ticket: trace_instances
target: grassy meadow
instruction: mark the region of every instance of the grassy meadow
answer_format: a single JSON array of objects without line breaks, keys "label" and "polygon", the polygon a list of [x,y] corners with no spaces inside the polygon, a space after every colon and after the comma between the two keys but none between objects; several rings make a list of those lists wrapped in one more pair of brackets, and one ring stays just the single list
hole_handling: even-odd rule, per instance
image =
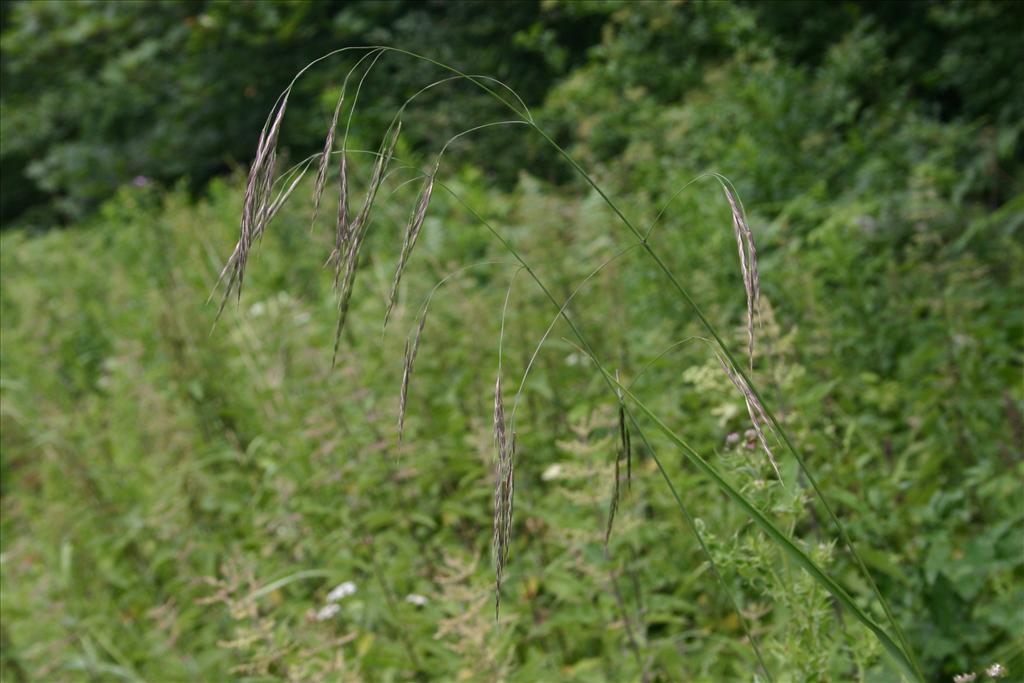
[{"label": "grassy meadow", "polygon": [[[854,611],[903,642],[923,681],[951,681],[961,673],[1024,681],[1024,201],[1019,120],[978,112],[943,115],[914,87],[888,89],[885,74],[907,68],[889,51],[899,30],[877,18],[855,23],[808,64],[781,47],[783,33],[743,43],[767,19],[747,4],[663,4],[598,12],[605,30],[530,107],[539,127],[550,132],[646,239],[639,242],[597,191],[527,125],[496,127],[460,138],[446,157],[386,328],[382,325],[407,225],[437,151],[432,124],[449,135],[499,118],[454,84],[451,95],[411,106],[360,250],[351,306],[332,367],[339,302],[329,258],[335,245],[338,167],[330,164],[321,215],[311,224],[315,173],[310,171],[252,249],[242,292],[218,315],[218,277],[238,237],[250,159],[196,187],[139,170],[83,214],[52,218],[45,203],[6,223],[0,237],[1,681],[587,681],[895,682],[912,679]],[[665,273],[680,281],[748,374],[825,495],[828,510],[778,433],[766,430],[780,472],[775,473],[706,329]],[[495,382],[500,372],[507,428],[516,439],[514,508],[498,613],[495,609]],[[281,143],[279,172],[320,149],[350,57],[316,66],[331,80],[284,120],[284,131],[316,128],[314,142]],[[747,301],[729,200],[710,170],[733,182],[755,240],[761,292],[753,370],[747,369]],[[369,185],[386,118],[376,118],[379,82],[362,96],[369,120],[353,124],[347,159],[353,212]],[[757,524],[760,514],[852,597],[853,611]],[[679,63],[666,37],[682,34],[722,39],[692,65]],[[407,350],[423,320],[399,438],[398,421]],[[625,390],[630,423],[576,333]],[[421,73],[422,63],[387,53],[378,73]],[[1000,21],[963,5],[939,3],[927,11]],[[674,437],[681,437],[717,474],[697,468]],[[857,559],[862,560],[895,618],[894,628]],[[848,550],[828,512],[833,510],[858,553]],[[446,74],[435,69],[400,99]],[[624,424],[632,437],[628,464],[622,449]],[[21,46],[8,26],[5,50]]]}]

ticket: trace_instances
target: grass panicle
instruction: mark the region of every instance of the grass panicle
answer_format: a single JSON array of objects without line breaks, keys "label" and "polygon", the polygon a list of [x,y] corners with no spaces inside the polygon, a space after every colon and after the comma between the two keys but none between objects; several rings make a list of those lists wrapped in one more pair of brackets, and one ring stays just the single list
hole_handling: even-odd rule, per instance
[{"label": "grass panicle", "polygon": [[[325,189],[330,158],[334,148],[335,137],[339,116],[345,100],[345,85],[341,89],[328,131],[320,158],[314,189],[313,200],[314,207],[311,222],[311,230],[319,215],[321,200]],[[341,160],[344,166],[344,153]]]},{"label": "grass panicle", "polygon": [[291,89],[290,85],[280,97],[260,134],[256,155],[247,177],[240,222],[239,238],[232,253],[218,277],[217,285],[226,280],[225,290],[216,317],[220,317],[231,294],[236,293],[236,299],[240,299],[247,261],[253,244],[258,241],[279,204],[275,207],[271,197],[276,166],[278,136]]},{"label": "grass panicle", "polygon": [[503,402],[501,376],[499,371],[495,386],[494,415],[494,440],[496,449],[494,506],[492,551],[495,567],[495,618],[498,618],[500,607],[500,594],[509,548],[513,510],[514,486],[514,461],[516,436],[514,432],[507,433],[505,414]]},{"label": "grass panicle", "polygon": [[[348,200],[349,185],[348,180],[348,138],[351,125],[363,84],[380,58],[384,54],[384,50],[378,48],[365,53],[347,74],[342,86],[342,97],[350,78],[363,61],[373,56],[372,60],[359,80],[353,98],[342,139],[339,163],[339,191],[335,230],[335,245],[328,260],[334,267],[334,289],[338,293],[342,272],[343,257],[347,252],[347,246],[351,233]],[[333,144],[328,147],[325,143],[325,154],[329,156],[333,149]],[[327,159],[321,159],[321,167],[326,168]],[[337,125],[332,122],[332,129]]]},{"label": "grass panicle", "polygon": [[[390,127],[386,142],[382,147],[382,152],[377,156],[363,205],[348,233],[346,256],[338,296],[338,315],[334,339],[334,348],[332,356],[332,367],[336,361],[339,344],[349,310],[351,296],[357,269],[359,253],[368,228],[372,208],[378,192],[382,184],[388,167],[393,157],[402,126],[400,119]],[[341,267],[340,260],[337,267]]]},{"label": "grass panicle", "polygon": [[343,150],[340,155],[339,166],[339,195],[336,221],[334,250],[331,255],[331,261],[334,266],[334,288],[338,291],[341,274],[341,256],[344,252],[350,236],[350,231],[348,209],[348,188],[347,153]]},{"label": "grass panicle", "polygon": [[403,238],[403,242],[398,263],[388,298],[384,321],[384,327],[386,328],[397,298],[397,294],[403,272],[416,243],[428,209],[434,185],[434,180],[437,170],[437,163],[434,168],[424,181],[424,185],[415,210],[407,225]]},{"label": "grass panicle", "polygon": [[414,364],[418,350],[427,315],[427,306],[422,310],[413,340],[406,342],[402,381],[400,391],[400,396],[398,426],[398,438],[400,443],[403,437],[409,387]]},{"label": "grass panicle", "polygon": [[760,284],[757,254],[752,233],[741,206],[728,184],[723,182],[722,186],[730,207],[746,295],[747,314],[746,319],[748,342],[748,350],[749,368],[753,371],[755,333],[754,318],[755,310],[759,312]]}]

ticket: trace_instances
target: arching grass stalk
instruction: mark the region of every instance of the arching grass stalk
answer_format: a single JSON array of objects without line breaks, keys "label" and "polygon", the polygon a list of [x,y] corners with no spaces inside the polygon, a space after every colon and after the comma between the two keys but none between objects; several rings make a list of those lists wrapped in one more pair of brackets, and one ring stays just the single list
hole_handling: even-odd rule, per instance
[{"label": "arching grass stalk", "polygon": [[[521,396],[536,358],[559,319],[565,319],[576,331],[581,342],[586,341],[568,316],[567,309],[574,298],[592,278],[613,262],[635,250],[637,245],[628,246],[620,250],[588,274],[574,289],[565,301],[558,303],[521,256],[490,223],[449,186],[439,181],[438,185],[473,215],[475,219],[498,239],[520,265],[516,273],[526,269],[557,310],[536,347],[520,381],[508,421],[513,433],[515,416]],[[717,566],[691,514],[683,502],[643,431],[628,412],[629,417],[642,440],[656,462],[689,529],[694,533],[714,575],[724,591],[742,626],[759,664],[769,681],[774,680],[764,661],[760,649],[736,598]],[[496,611],[500,603],[501,578],[508,553],[511,518],[511,495],[504,495],[506,487],[505,476],[510,475],[508,463],[501,458],[500,453],[509,447],[499,448],[499,461],[496,468],[495,521]],[[399,406],[399,440],[403,433],[408,391],[414,363],[430,303],[437,290],[453,277],[465,271],[479,266],[501,264],[505,261],[491,260],[479,262],[462,267],[442,278],[429,292],[420,308],[418,320],[407,339]],[[298,182],[311,167],[316,155],[312,155],[289,168],[278,182],[288,185],[287,191],[282,189],[275,204],[279,204],[290,195]],[[501,354],[505,316],[511,291],[511,284],[502,309],[502,334],[499,340],[499,384],[500,380]],[[446,145],[470,132],[492,125],[499,125],[513,122],[496,122],[475,127],[453,136]],[[363,154],[380,158],[384,152],[365,150],[348,150],[352,153]],[[500,399],[500,383],[496,388],[496,428],[498,423],[497,408]],[[401,164],[395,169],[415,169],[413,165]],[[512,482],[508,480],[507,487],[510,494]],[[617,401],[621,400],[621,394],[616,392]],[[418,177],[427,175],[419,170]],[[402,183],[414,182],[414,177]]]},{"label": "arching grass stalk", "polygon": [[[300,71],[282,94],[270,115],[259,143],[256,162],[250,174],[239,242],[225,269],[232,273],[226,289],[229,295],[233,285],[240,290],[250,244],[262,234],[279,203],[266,200],[272,185],[277,136],[287,100],[296,79],[314,64],[333,55],[353,49],[389,51],[407,55],[433,64],[475,84],[518,115],[582,176],[621,221],[691,309],[756,402],[765,405],[759,391],[707,317],[651,245],[648,232],[642,234],[589,174],[536,123],[529,111],[512,89],[499,81],[470,75],[432,59],[398,48],[375,46],[362,48],[343,48],[323,56]],[[887,603],[849,537],[790,438],[774,414],[766,407],[761,411],[798,464],[882,606],[900,645],[859,608],[842,588],[823,571],[694,451],[646,409],[630,391],[624,393],[675,442],[689,459],[713,479],[775,541],[875,634],[886,649],[913,678],[923,679],[906,640]],[[426,86],[403,104],[384,137],[372,180],[349,245],[335,346],[345,317],[360,244],[367,228],[369,211],[394,147],[401,124],[400,114],[418,94],[451,78]],[[617,396],[621,387],[600,364],[575,324],[530,267],[506,240],[467,205],[472,212],[521,264],[570,326],[583,348],[598,366],[609,389]],[[742,207],[727,180],[715,174],[730,201],[739,244],[741,235]],[[514,95],[522,110],[500,95],[488,82],[494,82]],[[744,276],[748,294],[748,329],[752,332],[749,315],[751,292],[749,275],[744,265]]]},{"label": "arching grass stalk", "polygon": [[[688,305],[701,324],[714,340],[726,358],[749,388],[751,393],[764,408],[765,416],[799,466],[828,515],[861,572],[871,587],[910,662],[916,678],[923,680],[923,676],[906,638],[885,598],[838,517],[826,499],[816,479],[797,450],[789,435],[775,415],[767,406],[759,390],[696,302],[652,247],[646,235],[642,234],[586,170],[543,129],[538,125],[528,110],[520,112],[492,89],[451,66],[401,48],[390,48],[396,51],[431,63],[462,76],[479,86],[513,111],[524,115],[531,128],[553,148],[594,190],[638,241],[643,249],[668,279],[672,286]],[[725,186],[726,180],[719,174],[713,174]]]},{"label": "arching grass stalk", "polygon": [[[508,240],[477,211],[448,186],[439,180],[438,185],[444,189],[486,228],[519,263],[568,325],[576,338],[580,349],[593,361],[609,390],[616,396],[621,392],[638,406],[675,445],[679,447],[688,460],[705,474],[732,500],[791,558],[836,598],[839,603],[872,632],[903,672],[913,680],[924,681],[924,677],[918,673],[916,664],[904,649],[856,603],[845,589],[833,579],[735,488],[711,465],[653,414],[635,395],[630,388],[620,385],[597,358],[595,352],[575,322],[531,267]],[[656,463],[680,510],[696,530],[692,517],[679,496],[668,474],[632,412],[627,408],[627,416]],[[716,573],[724,586],[724,580]]]}]

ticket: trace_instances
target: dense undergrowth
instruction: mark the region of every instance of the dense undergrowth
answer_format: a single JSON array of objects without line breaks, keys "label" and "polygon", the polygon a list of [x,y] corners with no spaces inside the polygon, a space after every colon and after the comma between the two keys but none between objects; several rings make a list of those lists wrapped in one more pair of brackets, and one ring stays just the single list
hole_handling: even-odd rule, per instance
[{"label": "dense undergrowth", "polygon": [[[128,187],[75,230],[2,235],[2,520],[3,680],[666,680],[752,680],[757,664],[736,615],[642,447],[606,553],[603,542],[618,434],[616,405],[561,326],[539,355],[519,409],[516,517],[499,627],[494,622],[491,564],[493,374],[502,307],[516,264],[457,201],[437,194],[386,336],[380,326],[405,221],[417,187],[406,170],[385,184],[335,370],[329,360],[336,313],[330,269],[320,268],[334,241],[327,217],[310,232],[308,206],[287,207],[255,252],[243,297],[213,326],[217,306],[205,303],[237,227],[242,181],[217,180],[197,205],[180,190]],[[649,226],[676,190],[709,166],[732,177],[746,203],[761,255],[763,330],[755,376],[809,462],[904,628],[930,681],[1001,662],[1016,681],[1024,670],[1022,645],[1024,391],[1021,385],[1024,204],[1018,181],[1001,176],[1018,142],[995,139],[976,123],[943,120],[908,97],[858,98],[857,83],[886,64],[868,33],[853,33],[811,70],[771,54],[741,54],[699,75],[699,84],[668,104],[631,91],[628,106],[566,107],[613,101],[616,69],[583,68],[551,94],[541,117],[578,122],[573,153],[588,162],[635,223]],[[744,405],[704,344],[681,342],[701,329],[635,249],[603,268],[573,300],[572,317],[639,395],[881,618],[862,580],[787,458],[781,487],[748,434]],[[661,439],[651,441],[683,496],[778,681],[895,681],[898,674],[871,638]],[[506,236],[561,298],[631,241],[596,195],[580,184],[549,185],[524,170],[513,192],[500,191],[471,164],[442,171],[444,181]],[[701,181],[672,200],[651,241],[735,348],[745,345],[744,301],[727,204],[717,186]],[[514,387],[554,313],[542,294],[521,278],[513,287],[503,340],[505,380]],[[396,441],[404,340],[428,292],[441,278],[472,264],[444,284],[432,300],[410,393],[404,443]],[[325,612],[330,590],[347,581],[347,594]],[[353,157],[353,173],[365,183],[371,162]],[[604,55],[629,50],[611,40]]]}]

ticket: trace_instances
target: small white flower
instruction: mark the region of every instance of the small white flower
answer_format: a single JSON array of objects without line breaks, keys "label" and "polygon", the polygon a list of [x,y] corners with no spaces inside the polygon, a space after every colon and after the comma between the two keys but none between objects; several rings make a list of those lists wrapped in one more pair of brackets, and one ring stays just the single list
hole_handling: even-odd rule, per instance
[{"label": "small white flower", "polygon": [[554,464],[550,466],[542,473],[541,478],[544,481],[551,481],[559,478],[563,472],[563,467],[559,464]]},{"label": "small white flower", "polygon": [[315,615],[315,619],[318,621],[326,621],[337,615],[340,611],[340,606],[335,603],[329,603],[321,608]]},{"label": "small white flower", "polygon": [[1008,672],[1000,663],[995,663],[990,666],[986,668],[986,674],[991,678],[1002,678],[1006,676]]},{"label": "small white flower", "polygon": [[351,581],[347,581],[340,584],[330,591],[325,600],[329,603],[335,603],[347,597],[356,593],[357,589],[356,584]]},{"label": "small white flower", "polygon": [[973,672],[963,673],[954,675],[953,679],[954,683],[971,683],[977,679],[977,674]]},{"label": "small white flower", "polygon": [[408,602],[419,607],[426,605],[429,601],[427,597],[422,595],[416,594],[408,594],[405,599],[407,603]]}]

